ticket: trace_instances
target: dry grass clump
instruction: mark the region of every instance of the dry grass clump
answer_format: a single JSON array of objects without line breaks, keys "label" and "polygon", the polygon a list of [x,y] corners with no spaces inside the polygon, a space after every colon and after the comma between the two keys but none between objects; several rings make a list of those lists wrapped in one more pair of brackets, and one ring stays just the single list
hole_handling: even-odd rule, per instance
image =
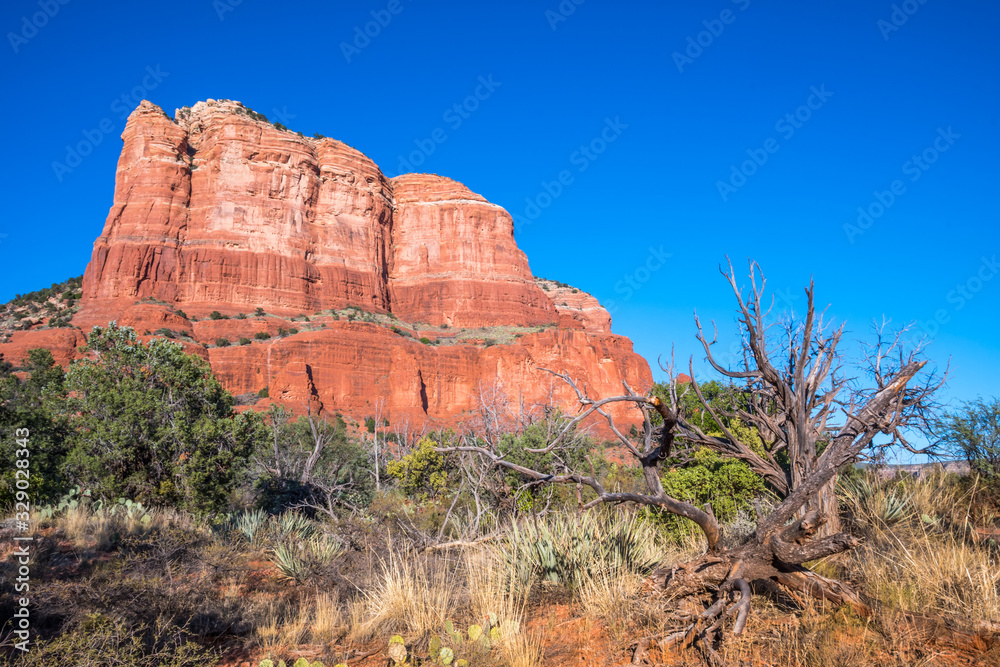
[{"label": "dry grass clump", "polygon": [[[641,584],[651,568],[689,561],[704,551],[704,538],[693,535],[679,543],[636,514],[607,508],[591,513],[556,512],[510,524],[492,539],[465,550],[415,550],[367,526],[321,525],[290,514],[267,518],[250,511],[212,528],[181,512],[105,510],[83,504],[47,519],[50,558],[56,567],[80,567],[78,578],[43,583],[38,592],[40,609],[53,610],[50,616],[38,615],[39,625],[76,633],[71,646],[47,639],[51,651],[82,651],[89,615],[111,608],[124,619],[122,628],[150,628],[150,636],[170,635],[211,648],[216,637],[228,637],[254,660],[306,652],[332,665],[350,656],[383,650],[390,635],[402,634],[411,655],[427,655],[433,636],[474,665],[524,667],[584,658],[585,649],[615,665],[622,662],[636,638],[662,636],[677,628],[670,602],[641,594]],[[731,663],[808,666],[921,664],[938,654],[913,635],[887,632],[899,611],[956,616],[1000,624],[1000,549],[975,537],[989,515],[977,487],[941,476],[923,480],[885,481],[872,476],[844,487],[841,500],[846,524],[865,540],[858,549],[814,565],[818,572],[848,580],[883,603],[883,610],[870,620],[777,590],[755,597],[746,634],[728,638],[716,649]],[[271,555],[276,541],[304,549],[324,530],[332,531],[341,546],[329,564],[303,580],[286,579]],[[693,664],[704,657],[676,647],[664,660],[669,664]],[[499,630],[490,643],[468,640],[472,624]],[[744,540],[752,520],[739,516],[737,525],[723,527],[732,540]],[[167,650],[163,641],[134,649],[152,654]],[[86,601],[85,590],[102,590],[100,604]],[[165,618],[176,625],[165,631],[155,624]],[[112,557],[95,559],[93,552],[104,550]],[[121,644],[113,632],[107,642]]]},{"label": "dry grass clump", "polygon": [[192,533],[207,535],[211,532],[190,515],[170,509],[147,509],[137,505],[135,509],[115,505],[94,509],[89,504],[78,504],[53,517],[44,517],[36,513],[33,517],[33,523],[37,526],[52,525],[77,548],[104,552],[121,540],[132,537],[140,537],[172,529],[177,529]]},{"label": "dry grass clump", "polygon": [[358,626],[352,628],[352,636],[357,639],[368,639],[376,636],[403,633],[416,636],[440,632],[448,618],[453,616],[459,607],[461,586],[458,574],[439,559],[422,558],[414,554],[391,551],[387,560],[380,563],[380,575],[375,581],[372,588],[364,593],[368,618]]},{"label": "dry grass clump", "polygon": [[937,534],[930,529],[904,539],[892,533],[884,534],[850,556],[849,568],[856,573],[865,590],[889,606],[903,610],[925,613],[941,613],[1000,623],[1000,560],[994,550],[971,544],[958,538],[952,533]]},{"label": "dry grass clump", "polygon": [[[858,667],[876,665],[883,667],[900,667],[917,664],[912,661],[913,656],[900,657],[895,647],[890,647],[872,622],[853,615],[848,608],[833,610],[819,602],[808,601],[798,614],[790,615],[787,609],[781,608],[765,597],[755,597],[754,610],[743,635],[727,637],[720,649],[720,654],[732,664],[777,665],[784,667]],[[697,652],[690,649],[692,662],[700,661]]]},{"label": "dry grass clump", "polygon": [[472,619],[478,624],[493,616],[497,619],[500,638],[494,644],[505,664],[511,667],[536,667],[542,664],[543,652],[538,638],[530,635],[525,627],[528,596],[533,580],[524,582],[516,568],[512,567],[502,547],[496,545],[476,552],[467,552],[465,562],[465,569],[470,595],[470,607]]},{"label": "dry grass clump", "polygon": [[309,631],[312,643],[332,643],[343,634],[344,626],[344,616],[342,607],[334,597],[328,594],[322,593],[317,595],[313,603]]},{"label": "dry grass clump", "polygon": [[862,547],[845,555],[841,562],[858,581],[863,589],[891,608],[913,612],[959,616],[978,621],[1000,622],[1000,558],[997,549],[974,539],[976,523],[973,517],[982,506],[977,483],[964,490],[945,475],[937,474],[922,480],[884,481],[869,477],[854,485],[844,494],[845,508],[867,538]]}]

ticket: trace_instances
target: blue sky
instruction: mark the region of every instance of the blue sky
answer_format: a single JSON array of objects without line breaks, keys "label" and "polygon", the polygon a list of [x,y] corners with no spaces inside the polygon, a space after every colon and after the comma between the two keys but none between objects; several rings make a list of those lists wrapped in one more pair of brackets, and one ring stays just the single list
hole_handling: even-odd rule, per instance
[{"label": "blue sky", "polygon": [[[751,0],[672,3],[579,0],[490,3],[377,0],[352,3],[209,0],[151,3],[38,0],[6,2],[0,12],[3,105],[0,114],[6,133],[6,207],[0,223],[0,301],[83,272],[110,206],[124,115],[144,96],[169,111],[208,98],[234,98],[298,131],[337,137],[370,155],[391,176],[412,168],[455,178],[518,216],[517,239],[535,274],[568,282],[592,293],[614,310],[614,331],[629,336],[654,366],[658,354],[695,355],[702,370],[691,313],[719,321],[722,338],[733,331],[733,299],[717,270],[728,254],[742,271],[749,256],[760,262],[772,286],[802,310],[802,287],[815,278],[817,299],[857,337],[866,335],[871,318],[922,322],[933,338],[929,356],[953,367],[948,396],[956,400],[1000,393],[1000,286],[998,212],[998,4],[987,2],[928,0],[808,3]],[[67,147],[81,146],[86,156],[67,155]]]}]

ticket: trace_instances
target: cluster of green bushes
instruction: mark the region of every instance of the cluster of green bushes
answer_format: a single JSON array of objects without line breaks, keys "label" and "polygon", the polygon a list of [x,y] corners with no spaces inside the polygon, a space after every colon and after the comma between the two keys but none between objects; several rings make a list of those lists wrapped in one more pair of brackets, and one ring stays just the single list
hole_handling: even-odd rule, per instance
[{"label": "cluster of green bushes", "polygon": [[50,287],[25,294],[17,294],[13,300],[9,302],[9,306],[19,307],[31,303],[42,303],[51,298],[63,295],[63,300],[74,303],[82,297],[81,291],[83,276],[77,276],[66,280],[61,283],[53,283]]},{"label": "cluster of green bushes", "polygon": [[[532,512],[542,507],[574,506],[589,499],[590,490],[566,486],[531,485],[525,476],[476,460],[484,479],[474,494],[467,482],[470,460],[435,451],[435,447],[460,443],[451,431],[429,433],[417,443],[398,442],[387,426],[367,417],[361,433],[351,431],[341,417],[323,420],[273,407],[268,413],[234,412],[235,399],[222,388],[203,359],[185,354],[177,343],[159,337],[144,345],[131,329],[112,325],[89,334],[87,347],[96,354],[75,362],[65,374],[45,350],[32,350],[26,368],[27,378],[19,379],[6,364],[0,371],[0,426],[5,434],[18,427],[31,429],[31,472],[36,503],[54,502],[75,484],[105,498],[125,497],[152,506],[170,506],[204,514],[254,505],[273,511],[296,506],[330,514],[363,510],[381,495],[378,512],[392,513],[394,500],[410,499],[428,518],[427,530],[442,530],[443,515],[452,506],[454,516],[477,503],[488,503],[498,514]],[[600,444],[574,432],[568,436],[572,446],[544,454],[530,453],[544,447],[562,417],[554,412],[545,419],[495,435],[491,443],[508,461],[553,474],[591,469],[609,485],[641,492],[643,485],[639,469],[609,464]],[[663,469],[663,486],[670,495],[701,504],[711,502],[719,520],[728,521],[764,492],[763,482],[743,464],[702,449],[667,462]],[[10,505],[14,493],[10,470],[0,480],[0,506]],[[725,388],[709,383],[702,390],[714,401],[733,400]],[[681,531],[684,520],[650,511],[670,531]],[[704,418],[701,426],[709,433],[718,428]],[[694,418],[701,418],[694,403],[685,407]],[[223,348],[232,342],[220,338],[215,344]],[[5,438],[3,447],[10,449],[13,438]],[[254,337],[268,339],[265,331]]]}]

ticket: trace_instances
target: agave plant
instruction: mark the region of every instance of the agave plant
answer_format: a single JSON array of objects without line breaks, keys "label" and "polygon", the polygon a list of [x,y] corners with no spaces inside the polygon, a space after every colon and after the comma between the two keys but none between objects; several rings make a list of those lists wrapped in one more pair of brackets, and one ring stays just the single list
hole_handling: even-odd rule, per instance
[{"label": "agave plant", "polygon": [[858,520],[873,526],[891,526],[911,518],[914,512],[911,496],[902,485],[887,484],[870,475],[858,479],[843,482],[840,489],[842,495]]},{"label": "agave plant", "polygon": [[266,513],[262,510],[246,511],[236,516],[233,520],[233,529],[247,541],[250,546],[258,546],[264,537],[264,529],[267,517]]},{"label": "agave plant", "polygon": [[285,541],[291,539],[302,541],[306,540],[316,533],[316,526],[312,521],[298,512],[289,511],[272,518],[272,523],[271,530],[276,541]]},{"label": "agave plant", "polygon": [[297,583],[301,583],[309,577],[310,569],[307,563],[301,556],[301,545],[285,544],[279,544],[271,550],[271,560],[282,576]]},{"label": "agave plant", "polygon": [[332,536],[327,534],[316,534],[308,541],[308,551],[311,560],[323,567],[329,566],[331,562],[345,552],[345,547],[339,540]]},{"label": "agave plant", "polygon": [[588,513],[578,517],[555,515],[539,521],[514,525],[508,537],[508,548],[504,551],[509,564],[523,585],[534,575],[545,581],[556,582],[575,589],[589,576],[619,572],[646,573],[658,562],[658,558],[650,552],[651,528],[634,515],[623,520],[620,516],[608,513]]}]

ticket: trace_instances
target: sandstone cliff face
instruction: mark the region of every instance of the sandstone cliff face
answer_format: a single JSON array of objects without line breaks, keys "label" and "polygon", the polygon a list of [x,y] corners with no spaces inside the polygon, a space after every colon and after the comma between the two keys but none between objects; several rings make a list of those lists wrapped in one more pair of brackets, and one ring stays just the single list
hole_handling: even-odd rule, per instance
[{"label": "sandstone cliff face", "polygon": [[216,310],[233,313],[259,307],[288,314],[305,313],[352,304],[377,312],[389,309],[386,270],[392,212],[391,187],[372,160],[336,140],[310,140],[252,118],[241,104],[230,102],[197,103],[191,110],[178,110],[175,122],[147,101],[131,115],[122,136],[125,145],[119,162],[114,205],[95,248],[84,282],[84,314],[102,320],[123,300],[150,298],[183,305],[193,315]]},{"label": "sandstone cliff face", "polygon": [[591,295],[576,288],[553,281],[541,279],[536,279],[536,283],[540,286],[555,305],[560,318],[559,323],[560,327],[577,328],[595,332],[610,333],[611,329],[611,317],[607,310]]},{"label": "sandstone cliff face", "polygon": [[464,327],[474,327],[501,324],[536,325],[556,322],[558,318],[553,302],[534,284],[526,257],[513,241],[513,220],[506,211],[458,183],[434,175],[410,174],[393,179],[394,199],[398,210],[393,223],[393,250],[390,268],[390,289],[393,312],[407,320]]},{"label": "sandstone cliff face", "polygon": [[[62,364],[73,358],[86,330],[114,319],[135,328],[144,338],[168,329],[190,350],[208,359],[218,378],[236,395],[268,388],[269,398],[302,413],[306,405],[363,418],[381,400],[394,420],[455,425],[472,411],[477,385],[501,380],[509,394],[540,402],[552,396],[569,408],[574,396],[539,367],[568,371],[594,394],[620,392],[623,379],[639,390],[652,384],[648,364],[633,352],[630,340],[610,334],[610,316],[591,295],[548,281],[536,281],[514,239],[511,215],[459,183],[436,175],[410,174],[388,180],[364,154],[333,139],[312,139],[274,127],[237,102],[209,100],[177,111],[174,120],[145,100],[131,115],[122,136],[124,144],[117,171],[113,205],[84,277],[82,304],[72,323],[80,329],[18,332],[0,351],[16,363],[31,346],[51,347]],[[232,316],[265,309],[268,318],[206,319],[212,310]],[[394,322],[420,336],[441,340],[441,346],[425,345],[392,328]],[[345,307],[360,309],[369,321],[345,321]],[[243,345],[216,345],[222,340],[252,339]],[[253,338],[259,332],[281,336],[262,341]]]}]

